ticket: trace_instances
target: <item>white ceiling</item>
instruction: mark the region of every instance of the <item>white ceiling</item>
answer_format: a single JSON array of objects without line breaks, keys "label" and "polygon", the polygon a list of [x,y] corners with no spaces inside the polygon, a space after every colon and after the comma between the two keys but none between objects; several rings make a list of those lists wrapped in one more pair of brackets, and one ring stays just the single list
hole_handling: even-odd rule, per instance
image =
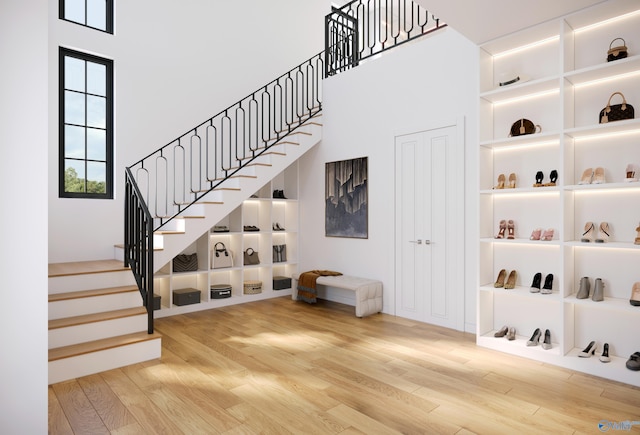
[{"label": "white ceiling", "polygon": [[413,0],[460,33],[478,45],[513,32],[577,11],[586,7],[607,1],[608,0]]}]

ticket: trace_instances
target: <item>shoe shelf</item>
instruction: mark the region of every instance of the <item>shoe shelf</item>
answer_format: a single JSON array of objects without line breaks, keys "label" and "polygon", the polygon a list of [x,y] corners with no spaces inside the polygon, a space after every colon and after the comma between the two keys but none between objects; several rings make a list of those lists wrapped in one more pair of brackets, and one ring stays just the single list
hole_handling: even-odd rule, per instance
[{"label": "shoe shelf", "polygon": [[[634,243],[640,221],[640,181],[626,181],[628,166],[635,167],[635,177],[640,179],[640,5],[637,0],[611,0],[489,42],[480,47],[479,138],[479,259],[477,344],[490,348],[640,386],[640,375],[624,367],[628,356],[640,350],[640,345],[628,331],[640,330],[640,307],[631,306],[629,300],[634,282],[640,282],[640,246]],[[637,112],[636,118],[600,124],[598,115],[614,92],[621,92]],[[586,276],[592,280],[599,277],[604,284],[604,301],[576,298],[580,280]],[[530,285],[536,272],[554,275],[553,294],[530,293]],[[630,50],[627,58],[611,62],[606,61],[609,45],[615,38],[623,38]],[[511,125],[523,117],[542,127],[538,133],[509,137]],[[536,328],[551,330],[553,349],[525,345]],[[495,288],[493,284],[501,269],[518,271],[515,289]],[[515,239],[497,239],[500,220],[515,221]],[[588,169],[603,168],[604,182],[581,184]],[[512,342],[492,335],[504,325],[514,327],[519,335]],[[551,241],[529,240],[530,234],[537,228],[555,230]],[[590,358],[579,358],[577,354],[593,340],[597,342],[599,351]],[[535,187],[538,170],[543,174],[543,184],[548,183],[552,169],[559,173],[555,185]],[[517,176],[516,188],[500,188],[499,175],[504,174],[507,181],[511,172]],[[595,233],[589,243],[580,241],[587,222],[594,222]],[[608,223],[609,233],[604,243],[595,243],[602,222]],[[611,362],[603,363],[598,360],[605,342],[609,344]],[[521,82],[499,87],[499,81],[519,75]],[[622,103],[618,95],[610,103]]]},{"label": "shoe shelf", "polygon": [[[283,296],[292,294],[292,289],[273,290],[273,278],[277,276],[289,277],[298,272],[298,243],[299,213],[297,196],[298,164],[294,163],[212,227],[189,246],[183,250],[183,254],[198,253],[198,270],[189,272],[173,272],[171,263],[164,265],[154,276],[154,293],[161,296],[161,308],[154,313],[157,318],[242,303],[256,300]],[[213,268],[212,262],[214,245],[221,241],[233,257],[233,266],[224,268]],[[200,291],[200,303],[178,306],[173,304],[173,291],[184,288],[192,288]],[[216,299],[211,296],[210,287],[217,284],[224,284],[231,287],[231,297]],[[244,283],[248,280],[262,280],[262,292],[255,294],[244,294]],[[254,265],[244,265],[243,253],[250,247],[259,254],[260,264]],[[272,245],[286,245],[287,261],[274,262]],[[274,191],[281,191],[286,198],[274,197]],[[247,227],[254,227],[258,230],[246,231]]]}]

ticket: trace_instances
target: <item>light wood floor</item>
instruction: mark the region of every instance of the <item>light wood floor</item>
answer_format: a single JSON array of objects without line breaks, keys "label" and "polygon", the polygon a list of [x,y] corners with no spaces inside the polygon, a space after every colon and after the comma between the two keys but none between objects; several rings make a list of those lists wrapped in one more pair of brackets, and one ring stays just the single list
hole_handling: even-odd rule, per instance
[{"label": "light wood floor", "polygon": [[[640,420],[640,389],[475,346],[472,335],[382,314],[360,319],[354,316],[354,307],[323,301],[314,306],[280,298],[156,320],[157,330],[163,334],[162,359],[49,386],[49,432],[53,434],[142,434],[146,433],[193,434],[388,434],[397,433],[420,434],[542,434],[600,433],[597,423],[604,419],[615,422]],[[640,432],[640,424],[630,432]]]}]

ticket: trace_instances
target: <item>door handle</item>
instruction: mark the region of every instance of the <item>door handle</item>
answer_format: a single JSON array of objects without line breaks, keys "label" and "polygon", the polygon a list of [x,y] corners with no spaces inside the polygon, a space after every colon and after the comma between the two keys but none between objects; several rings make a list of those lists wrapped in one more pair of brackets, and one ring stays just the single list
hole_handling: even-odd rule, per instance
[{"label": "door handle", "polygon": [[422,240],[420,239],[416,240],[418,241],[409,241],[409,243],[422,244]]},{"label": "door handle", "polygon": [[431,240],[426,240],[423,242],[427,245],[428,245],[432,244]]}]

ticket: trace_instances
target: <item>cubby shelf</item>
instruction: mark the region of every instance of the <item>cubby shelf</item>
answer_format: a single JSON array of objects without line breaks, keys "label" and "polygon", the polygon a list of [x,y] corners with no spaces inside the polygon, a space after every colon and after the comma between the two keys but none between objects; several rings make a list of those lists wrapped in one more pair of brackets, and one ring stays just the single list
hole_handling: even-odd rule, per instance
[{"label": "cubby shelf", "polygon": [[[229,214],[223,218],[181,253],[188,254],[198,253],[198,270],[190,272],[173,272],[171,263],[164,265],[154,276],[154,293],[161,296],[161,308],[155,312],[155,317],[162,317],[288,295],[292,293],[292,289],[273,290],[273,278],[277,276],[290,277],[297,272],[299,214],[298,209],[298,164],[294,163]],[[234,264],[230,267],[213,268],[212,259],[214,245],[221,241],[232,254]],[[178,306],[173,304],[173,291],[183,288],[192,288],[200,291],[200,303]],[[223,284],[231,287],[231,297],[216,299],[211,297],[210,287],[215,284]],[[259,253],[260,265],[243,265],[243,253],[248,247]],[[262,282],[262,292],[257,294],[245,294],[243,283],[248,280],[258,280]],[[273,262],[272,245],[286,245],[287,261]],[[287,198],[274,198],[273,193],[282,190]],[[259,227],[259,231],[245,231],[245,226]],[[226,227],[229,231],[214,231],[214,227]],[[277,222],[284,230],[273,229]]]},{"label": "cubby shelf", "polygon": [[[640,329],[640,307],[630,306],[629,299],[633,283],[640,280],[640,245],[634,245],[640,214],[640,182],[625,182],[626,166],[632,164],[640,178],[640,118],[599,124],[599,113],[614,92],[622,92],[628,103],[640,109],[640,5],[635,0],[612,0],[487,43],[480,47],[479,218],[478,345],[640,386],[640,374],[626,369],[624,362],[629,355],[640,350],[637,340],[627,331]],[[605,284],[605,300],[600,302],[575,297],[582,276],[600,277]],[[608,222],[613,233],[605,243],[580,242],[585,222]],[[531,281],[536,272],[554,274],[553,293],[549,295],[528,292]],[[553,350],[526,346],[527,336],[537,327],[551,331]],[[492,284],[502,268],[519,271],[514,290],[495,289]],[[606,53],[612,40],[623,37],[629,49],[629,57],[607,63]],[[525,118],[542,127],[540,133],[509,137],[512,123]],[[579,184],[584,169],[604,167],[606,181],[601,184]],[[502,219],[516,222],[516,240],[494,239]],[[555,186],[533,187],[536,172],[541,170],[547,183],[552,170],[559,172]],[[505,324],[515,327],[519,335],[513,342],[492,335]],[[535,228],[555,229],[552,241],[528,240]],[[599,352],[589,360],[576,356],[592,339],[598,343]],[[516,188],[496,189],[498,175],[508,176],[516,173]],[[500,87],[502,73],[517,73],[529,80]],[[605,365],[597,360],[604,342],[609,343],[612,362]]]}]

